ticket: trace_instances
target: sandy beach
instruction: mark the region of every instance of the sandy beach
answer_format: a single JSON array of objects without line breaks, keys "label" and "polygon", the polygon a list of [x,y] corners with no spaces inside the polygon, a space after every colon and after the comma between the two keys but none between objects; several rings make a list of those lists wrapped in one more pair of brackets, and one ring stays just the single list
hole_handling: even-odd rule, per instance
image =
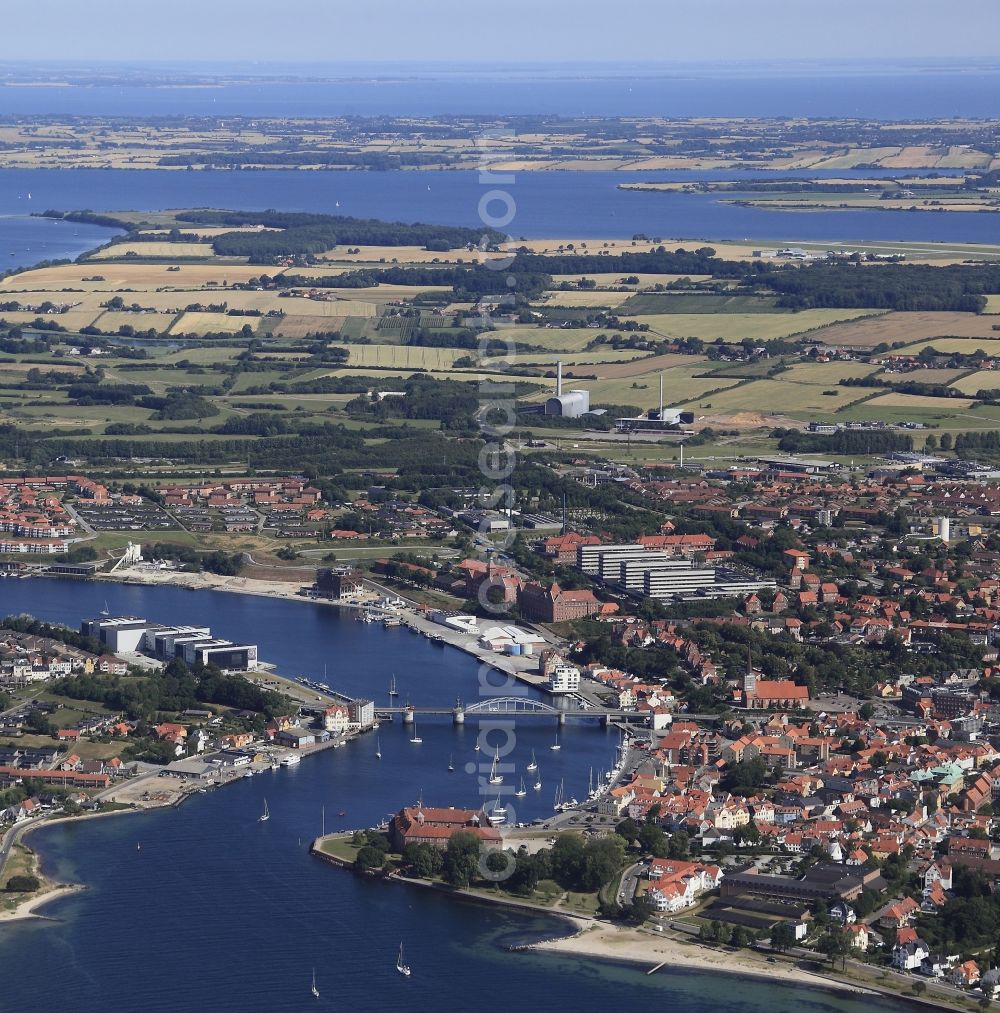
[{"label": "sandy beach", "polygon": [[771,964],[745,951],[734,951],[719,949],[639,930],[598,923],[570,937],[545,941],[534,945],[531,949],[544,952],[562,953],[639,964],[649,970],[663,963],[665,972],[672,968],[687,968],[703,972],[710,970],[723,973],[764,978],[790,984],[872,994],[868,989],[852,986],[803,970],[784,960]]},{"label": "sandy beach", "polygon": [[37,913],[39,908],[48,903],[61,897],[87,889],[81,885],[58,885],[44,892],[32,894],[10,911],[0,912],[0,924],[44,916]]},{"label": "sandy beach", "polygon": [[160,570],[150,567],[137,567],[118,571],[107,575],[99,575],[97,579],[103,579],[121,583],[143,584],[152,586],[165,584],[197,590],[220,590],[267,597],[316,602],[317,600],[300,595],[299,591],[307,581],[300,579],[268,581],[249,577],[225,576],[205,572],[191,573],[175,570]]}]

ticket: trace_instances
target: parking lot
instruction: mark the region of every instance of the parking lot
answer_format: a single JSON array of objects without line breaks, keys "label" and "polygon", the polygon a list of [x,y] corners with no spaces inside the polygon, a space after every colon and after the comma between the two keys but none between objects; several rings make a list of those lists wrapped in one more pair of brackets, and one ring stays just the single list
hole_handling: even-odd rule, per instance
[{"label": "parking lot", "polygon": [[175,529],[177,525],[171,516],[155,504],[147,502],[137,505],[114,503],[106,505],[97,505],[78,502],[75,506],[75,511],[89,526],[98,531],[155,530]]}]

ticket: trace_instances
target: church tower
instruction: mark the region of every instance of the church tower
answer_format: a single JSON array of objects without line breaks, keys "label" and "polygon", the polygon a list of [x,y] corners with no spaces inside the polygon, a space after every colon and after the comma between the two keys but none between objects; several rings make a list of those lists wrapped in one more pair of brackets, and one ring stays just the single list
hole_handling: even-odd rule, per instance
[{"label": "church tower", "polygon": [[756,678],[752,664],[751,650],[748,644],[747,659],[747,667],[743,682],[744,693],[748,701],[751,696],[755,694],[756,688]]}]

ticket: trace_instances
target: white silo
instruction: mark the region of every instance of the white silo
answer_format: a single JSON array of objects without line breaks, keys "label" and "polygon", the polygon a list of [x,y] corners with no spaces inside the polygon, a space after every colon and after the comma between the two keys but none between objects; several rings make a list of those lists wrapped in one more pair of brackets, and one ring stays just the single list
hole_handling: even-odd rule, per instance
[{"label": "white silo", "polygon": [[938,517],[935,522],[935,534],[941,541],[947,543],[951,541],[950,532],[950,519],[947,517]]}]

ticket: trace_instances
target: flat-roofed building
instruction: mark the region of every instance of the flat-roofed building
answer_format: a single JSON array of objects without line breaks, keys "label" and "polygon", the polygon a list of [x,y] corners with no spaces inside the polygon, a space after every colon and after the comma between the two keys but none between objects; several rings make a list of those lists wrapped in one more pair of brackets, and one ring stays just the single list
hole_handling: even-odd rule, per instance
[{"label": "flat-roofed building", "polygon": [[181,627],[167,627],[149,631],[146,635],[143,648],[159,657],[169,659],[175,657],[175,644],[179,639],[196,637],[207,638],[211,635],[210,627],[179,626]]},{"label": "flat-roofed building", "polygon": [[652,570],[681,571],[688,571],[694,568],[690,560],[676,558],[665,553],[649,551],[639,558],[631,558],[623,560],[618,563],[619,573],[615,582],[627,590],[640,590],[644,588],[645,573]]},{"label": "flat-roofed building", "polygon": [[213,664],[224,670],[239,670],[243,671],[256,668],[257,660],[257,645],[236,644],[224,639],[203,639],[183,644],[183,660],[190,666],[198,664],[206,665]]},{"label": "flat-roofed building", "polygon": [[136,617],[106,617],[82,621],[80,632],[97,640],[113,653],[134,652],[141,650],[144,644],[146,636],[151,632],[163,628],[160,624]]},{"label": "flat-roofed building", "polygon": [[[645,551],[644,547],[638,543],[605,545],[580,543],[576,550],[577,566],[585,573],[595,576],[599,574],[601,560],[604,553],[615,553],[624,558],[633,558],[633,554],[624,550],[636,550]],[[624,551],[624,556],[620,555]]]}]

